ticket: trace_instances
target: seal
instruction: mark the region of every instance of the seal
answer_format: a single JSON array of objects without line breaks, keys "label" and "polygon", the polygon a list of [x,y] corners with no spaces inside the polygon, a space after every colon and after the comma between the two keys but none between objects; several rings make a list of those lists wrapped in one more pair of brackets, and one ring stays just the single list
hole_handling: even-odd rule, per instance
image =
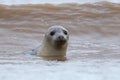
[{"label": "seal", "polygon": [[46,60],[50,60],[65,61],[66,59],[66,54],[68,43],[69,37],[69,33],[67,29],[62,26],[58,25],[56,25],[49,27],[49,28],[46,33],[45,32],[44,38],[40,47],[38,47],[35,49],[34,49],[27,51],[23,52],[23,54],[33,55],[37,55],[37,56],[41,57]]},{"label": "seal", "polygon": [[45,34],[41,47],[39,47],[37,51],[37,55],[41,57],[46,60],[50,60],[65,61],[66,59],[66,54],[68,43],[69,37],[69,33],[67,29],[62,26],[58,25],[53,25],[55,26],[52,26],[49,28]]}]

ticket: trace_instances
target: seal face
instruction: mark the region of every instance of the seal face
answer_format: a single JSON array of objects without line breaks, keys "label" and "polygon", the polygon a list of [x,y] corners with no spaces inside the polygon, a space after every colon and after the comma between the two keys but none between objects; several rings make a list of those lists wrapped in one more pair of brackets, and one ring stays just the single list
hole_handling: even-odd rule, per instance
[{"label": "seal face", "polygon": [[69,38],[68,32],[67,29],[63,28],[65,27],[59,26],[53,26],[49,28],[48,31],[45,36],[46,40],[48,40],[49,44],[50,42],[52,46],[57,47],[63,47],[67,42]]},{"label": "seal face", "polygon": [[61,26],[56,25],[51,27],[47,30],[47,31],[44,38],[42,45],[38,52],[38,55],[42,57],[44,58],[42,59],[53,60],[65,60],[66,59],[65,55],[66,57],[66,53],[69,37],[69,35],[68,30]]}]

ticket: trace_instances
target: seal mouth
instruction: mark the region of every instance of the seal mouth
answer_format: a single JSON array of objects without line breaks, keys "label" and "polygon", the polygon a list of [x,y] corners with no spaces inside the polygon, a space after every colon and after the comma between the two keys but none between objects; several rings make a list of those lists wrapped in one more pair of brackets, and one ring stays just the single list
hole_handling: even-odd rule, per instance
[{"label": "seal mouth", "polygon": [[66,40],[56,40],[55,43],[56,45],[60,46],[65,44],[66,42]]}]

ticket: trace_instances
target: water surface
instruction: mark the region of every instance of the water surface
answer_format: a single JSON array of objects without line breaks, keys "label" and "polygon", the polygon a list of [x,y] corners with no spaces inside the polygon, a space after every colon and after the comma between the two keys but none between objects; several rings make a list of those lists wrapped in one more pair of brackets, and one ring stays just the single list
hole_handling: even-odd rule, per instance
[{"label": "water surface", "polygon": [[[9,6],[5,5],[0,5],[0,71],[1,71],[0,75],[0,79],[3,80],[11,80],[15,79],[19,80],[32,80],[38,77],[37,80],[41,79],[44,80],[48,80],[52,78],[56,80],[65,80],[67,79],[72,80],[76,79],[87,80],[119,80],[120,68],[119,70],[120,64],[120,9],[120,4],[113,3],[107,2],[99,2],[99,3],[73,4],[62,4],[58,5],[46,4],[36,4],[14,5]],[[33,49],[37,47],[41,44],[44,34],[48,28],[49,27],[53,25],[61,25],[65,27],[69,30],[70,34],[70,39],[67,54],[68,61],[64,62],[50,61],[44,61],[40,58],[36,56],[25,55],[21,53],[27,50]]]}]

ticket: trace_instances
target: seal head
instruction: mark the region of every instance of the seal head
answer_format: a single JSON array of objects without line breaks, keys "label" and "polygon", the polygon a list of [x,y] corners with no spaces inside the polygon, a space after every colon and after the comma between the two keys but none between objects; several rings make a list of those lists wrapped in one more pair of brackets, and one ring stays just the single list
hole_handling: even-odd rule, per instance
[{"label": "seal head", "polygon": [[69,37],[67,29],[63,28],[65,27],[59,26],[53,26],[49,28],[48,31],[45,35],[46,40],[55,48],[61,48],[65,46],[66,43],[67,45],[67,42],[69,38]]}]

